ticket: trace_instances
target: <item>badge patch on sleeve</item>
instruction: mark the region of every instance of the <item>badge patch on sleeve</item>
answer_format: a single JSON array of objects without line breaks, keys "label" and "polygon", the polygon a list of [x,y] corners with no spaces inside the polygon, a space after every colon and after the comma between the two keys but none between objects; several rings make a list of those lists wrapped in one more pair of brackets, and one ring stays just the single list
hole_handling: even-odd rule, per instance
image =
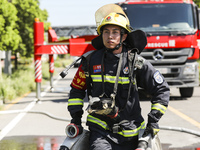
[{"label": "badge patch on sleeve", "polygon": [[100,73],[101,71],[101,65],[94,65],[93,68],[93,72],[96,73]]},{"label": "badge patch on sleeve", "polygon": [[77,89],[84,90],[86,89],[86,78],[83,70],[81,69],[82,65],[78,68],[78,71],[77,71],[71,84],[73,87]]},{"label": "badge patch on sleeve", "polygon": [[164,80],[162,76],[159,71],[157,71],[154,73],[154,77],[155,81],[159,84],[162,84]]}]

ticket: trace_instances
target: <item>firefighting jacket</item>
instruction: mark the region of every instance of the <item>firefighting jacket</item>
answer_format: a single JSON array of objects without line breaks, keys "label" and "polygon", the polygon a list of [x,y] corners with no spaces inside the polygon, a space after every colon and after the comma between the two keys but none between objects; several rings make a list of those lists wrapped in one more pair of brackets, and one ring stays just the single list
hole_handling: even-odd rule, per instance
[{"label": "firefighting jacket", "polygon": [[[138,55],[136,63],[135,72],[136,76],[135,80],[132,84],[131,90],[130,97],[127,102],[127,98],[130,80],[129,79],[128,53],[123,47],[123,58],[121,70],[118,82],[118,86],[116,98],[116,106],[120,109],[119,114],[120,118],[117,120],[113,120],[109,117],[95,114],[89,114],[87,117],[87,124],[90,130],[98,131],[102,134],[108,137],[114,141],[118,143],[125,141],[138,136],[139,129],[145,129],[145,123],[143,118],[141,114],[141,109],[139,101],[139,97],[137,87],[145,89],[148,93],[152,95],[151,104],[151,111],[148,116],[148,121],[153,123],[157,123],[161,117],[165,112],[168,105],[169,97],[169,88],[166,82],[161,74],[145,59]],[[102,70],[104,75],[105,91],[106,95],[110,95],[113,91],[114,84],[116,79],[116,75],[119,58],[119,56],[112,53],[113,52],[106,51],[104,55],[104,49],[94,51],[90,58],[89,63],[89,69],[92,89],[91,91],[92,97],[99,97],[102,93],[102,83],[101,72]],[[83,104],[84,104],[83,100],[85,96],[86,84],[86,78],[84,72],[85,64],[81,64],[71,84],[71,89],[68,101],[68,110],[73,118],[74,114],[82,112]],[[118,123],[118,127],[117,133],[113,133],[113,126]],[[101,66],[102,57],[104,57],[103,68]]]}]

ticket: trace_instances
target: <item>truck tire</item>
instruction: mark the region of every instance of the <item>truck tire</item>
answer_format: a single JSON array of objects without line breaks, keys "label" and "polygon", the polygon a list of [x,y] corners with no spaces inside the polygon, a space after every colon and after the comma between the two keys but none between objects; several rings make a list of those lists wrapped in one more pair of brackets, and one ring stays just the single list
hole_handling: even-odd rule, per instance
[{"label": "truck tire", "polygon": [[193,87],[189,87],[187,88],[179,88],[180,93],[181,97],[192,97],[194,88]]}]

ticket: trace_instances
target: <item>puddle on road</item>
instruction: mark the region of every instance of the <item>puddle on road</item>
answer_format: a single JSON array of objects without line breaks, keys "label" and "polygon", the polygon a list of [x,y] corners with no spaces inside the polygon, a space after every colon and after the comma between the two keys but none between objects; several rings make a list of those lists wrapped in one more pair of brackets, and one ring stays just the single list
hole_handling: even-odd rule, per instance
[{"label": "puddle on road", "polygon": [[[0,150],[59,150],[60,146],[64,141],[66,137],[64,136],[26,136],[15,136],[11,137],[7,137],[0,141]],[[169,148],[171,144],[162,144],[162,146],[163,150],[200,150],[200,146],[200,145],[196,146],[179,148]],[[199,148],[197,148],[198,146]]]},{"label": "puddle on road", "polygon": [[0,141],[0,150],[59,150],[60,145],[61,145],[66,137],[62,136],[53,137],[45,136],[38,137],[38,136],[19,136],[17,137],[7,137]]}]

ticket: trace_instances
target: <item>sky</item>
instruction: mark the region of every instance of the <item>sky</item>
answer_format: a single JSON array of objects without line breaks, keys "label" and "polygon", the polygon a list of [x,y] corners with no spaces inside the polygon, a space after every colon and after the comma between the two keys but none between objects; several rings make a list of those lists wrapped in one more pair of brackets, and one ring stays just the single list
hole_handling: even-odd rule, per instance
[{"label": "sky", "polygon": [[57,26],[72,26],[91,25],[95,25],[95,13],[97,9],[106,4],[115,3],[124,1],[126,0],[39,0],[40,2],[40,8],[43,9],[41,10],[46,9],[49,15],[48,20],[51,24],[52,27]]}]

